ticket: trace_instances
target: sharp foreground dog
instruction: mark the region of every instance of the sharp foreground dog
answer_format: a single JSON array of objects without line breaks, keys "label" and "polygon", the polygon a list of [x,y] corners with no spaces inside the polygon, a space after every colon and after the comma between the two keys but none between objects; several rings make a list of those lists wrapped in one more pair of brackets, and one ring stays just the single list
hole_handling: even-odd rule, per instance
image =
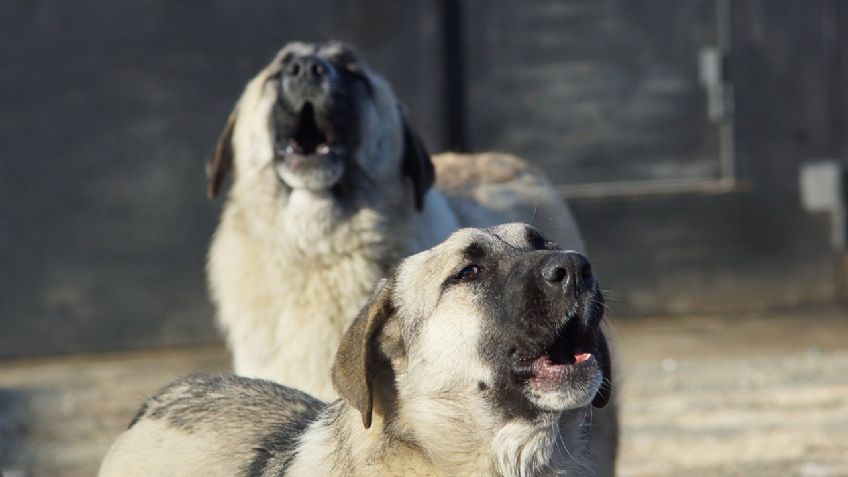
[{"label": "sharp foreground dog", "polygon": [[507,476],[595,475],[585,458],[581,424],[587,419],[590,403],[601,407],[610,399],[610,357],[600,325],[604,301],[588,261],[580,253],[563,251],[533,228],[522,224],[510,224],[487,229],[461,229],[440,245],[405,259],[375,290],[369,302],[342,337],[331,376],[342,399],[328,405],[298,391],[265,381],[236,377],[192,377],[179,380],[145,402],[129,429],[118,439],[102,464],[100,476],[317,476],[498,475]]}]

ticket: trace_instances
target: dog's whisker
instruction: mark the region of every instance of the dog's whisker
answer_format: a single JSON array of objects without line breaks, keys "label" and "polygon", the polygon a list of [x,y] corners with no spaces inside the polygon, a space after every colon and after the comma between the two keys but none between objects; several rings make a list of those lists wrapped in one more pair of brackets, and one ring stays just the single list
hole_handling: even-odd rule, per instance
[{"label": "dog's whisker", "polygon": [[536,198],[534,205],[533,211],[529,222],[530,225],[533,226],[538,208],[538,206],[541,200],[542,193],[543,192],[539,191]]},{"label": "dog's whisker", "polygon": [[551,423],[552,430],[558,443],[557,447],[561,447],[568,457],[579,467],[585,470],[591,474],[591,475],[595,475],[595,471],[588,463],[577,458],[570,451],[565,443],[561,433],[558,426],[556,422]]},{"label": "dog's whisker", "polygon": [[[589,432],[587,432],[587,437],[591,432],[592,420],[594,411],[592,406],[587,406],[585,409],[583,421],[580,425],[589,427]],[[597,470],[590,465],[589,462],[584,462],[584,469],[588,471],[591,475],[597,475]],[[602,378],[602,384],[605,379],[607,378]]]},{"label": "dog's whisker", "polygon": [[615,308],[614,308],[612,304],[604,302],[603,304],[604,310],[613,316],[619,318],[624,316],[624,314]]}]

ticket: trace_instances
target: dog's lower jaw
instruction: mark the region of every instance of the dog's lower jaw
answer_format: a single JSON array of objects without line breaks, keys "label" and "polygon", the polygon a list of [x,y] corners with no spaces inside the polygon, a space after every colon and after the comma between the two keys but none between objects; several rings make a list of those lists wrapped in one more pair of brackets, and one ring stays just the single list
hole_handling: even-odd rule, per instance
[{"label": "dog's lower jaw", "polygon": [[600,369],[595,369],[590,376],[586,376],[582,379],[572,379],[568,386],[559,389],[547,390],[534,389],[528,384],[526,392],[530,400],[539,408],[549,411],[567,410],[577,408],[583,408],[591,403],[594,397],[600,389],[603,382],[603,376]]},{"label": "dog's lower jaw", "polygon": [[[282,160],[276,160],[274,165],[275,171],[279,179],[287,186],[293,190],[303,189],[314,192],[319,192],[328,191],[340,181],[345,171],[344,161],[340,159],[331,161],[327,158],[326,163],[323,167],[313,166],[307,170],[295,170],[296,166]],[[307,169],[302,166],[301,169]]]}]

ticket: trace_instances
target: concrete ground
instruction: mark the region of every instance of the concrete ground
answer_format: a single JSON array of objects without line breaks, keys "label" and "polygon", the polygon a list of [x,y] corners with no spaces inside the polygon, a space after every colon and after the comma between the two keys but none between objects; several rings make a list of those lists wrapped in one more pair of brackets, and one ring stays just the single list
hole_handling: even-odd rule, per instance
[{"label": "concrete ground", "polygon": [[[813,310],[736,316],[702,316],[613,319],[612,334],[618,353],[619,398],[623,426],[619,470],[621,477],[664,476],[798,476],[809,477],[848,476],[848,310],[829,308]],[[227,370],[227,356],[221,348],[189,349],[49,358],[0,362],[0,469],[5,477],[70,477],[95,475],[98,463],[112,440],[124,429],[141,399],[176,376],[197,371],[214,372]]]}]

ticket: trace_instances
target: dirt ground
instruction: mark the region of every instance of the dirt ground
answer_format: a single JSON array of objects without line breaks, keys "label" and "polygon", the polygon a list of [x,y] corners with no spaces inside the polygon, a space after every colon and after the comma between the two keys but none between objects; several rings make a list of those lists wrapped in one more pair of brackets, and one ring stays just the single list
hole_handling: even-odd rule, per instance
[{"label": "dirt ground", "polygon": [[[623,430],[618,474],[623,477],[662,476],[791,476],[814,477],[848,476],[848,310],[828,308],[813,310],[733,316],[691,316],[613,320],[612,333],[618,355],[618,395]],[[71,477],[96,475],[97,465],[113,439],[124,429],[137,406],[145,396],[178,375],[198,371],[211,372],[226,371],[228,358],[220,347],[6,361],[0,361],[0,472],[5,477]]]}]

